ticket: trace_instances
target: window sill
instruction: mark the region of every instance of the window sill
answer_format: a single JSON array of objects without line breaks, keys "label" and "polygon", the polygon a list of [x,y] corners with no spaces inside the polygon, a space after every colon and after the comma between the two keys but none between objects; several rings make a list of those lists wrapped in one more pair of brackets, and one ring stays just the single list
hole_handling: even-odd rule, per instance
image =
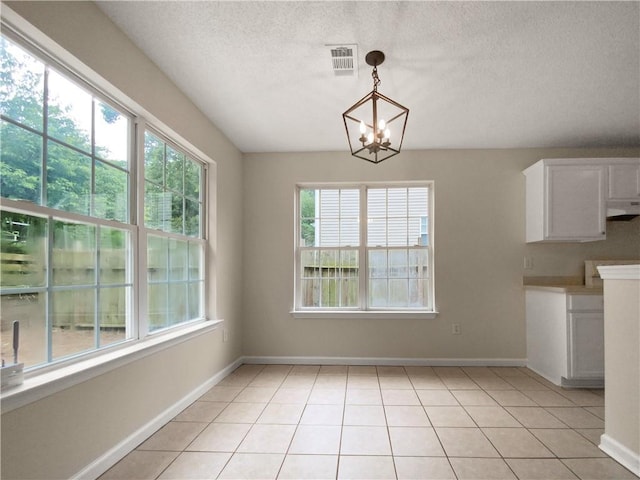
[{"label": "window sill", "polygon": [[294,310],[289,313],[295,318],[306,319],[342,319],[358,318],[379,319],[434,319],[438,316],[438,311],[393,310],[383,310],[373,311],[357,310],[345,311],[335,310],[331,311],[323,310]]},{"label": "window sill", "polygon": [[123,346],[100,355],[40,374],[36,374],[25,379],[23,384],[1,393],[0,397],[2,414],[6,413],[93,378],[125,365],[213,330],[219,327],[223,320],[213,320],[200,322],[175,329],[163,334],[158,334],[134,343],[128,343]]}]

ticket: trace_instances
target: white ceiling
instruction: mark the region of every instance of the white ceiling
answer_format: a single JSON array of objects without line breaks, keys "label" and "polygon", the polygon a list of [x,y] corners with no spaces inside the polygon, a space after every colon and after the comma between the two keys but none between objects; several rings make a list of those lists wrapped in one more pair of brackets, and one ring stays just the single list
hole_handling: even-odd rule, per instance
[{"label": "white ceiling", "polygon": [[[124,31],[227,136],[242,152],[338,151],[348,149],[341,113],[372,89],[371,68],[363,60],[369,50],[383,50],[387,59],[378,70],[382,82],[378,91],[410,108],[404,149],[629,146],[640,146],[640,2],[389,2],[345,1],[320,2],[112,1],[97,4]],[[358,77],[335,77],[327,44],[358,44]]]}]

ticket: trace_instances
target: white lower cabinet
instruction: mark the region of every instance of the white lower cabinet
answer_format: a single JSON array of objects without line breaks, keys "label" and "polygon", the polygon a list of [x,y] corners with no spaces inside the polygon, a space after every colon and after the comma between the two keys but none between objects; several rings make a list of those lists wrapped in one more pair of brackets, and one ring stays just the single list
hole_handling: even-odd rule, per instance
[{"label": "white lower cabinet", "polygon": [[528,287],[526,291],[527,366],[556,385],[583,387],[598,387],[604,385],[604,323],[603,296],[595,294],[580,294],[570,293],[559,287],[548,287],[542,288]]},{"label": "white lower cabinet", "polygon": [[568,350],[568,379],[604,379],[604,312],[575,312],[568,315]]}]

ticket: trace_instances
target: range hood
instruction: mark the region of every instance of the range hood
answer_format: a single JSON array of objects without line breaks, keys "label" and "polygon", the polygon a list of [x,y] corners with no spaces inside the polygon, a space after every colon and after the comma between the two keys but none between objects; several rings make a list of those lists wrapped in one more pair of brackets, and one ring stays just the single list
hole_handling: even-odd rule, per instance
[{"label": "range hood", "polygon": [[640,215],[640,200],[636,201],[608,201],[606,205],[606,216],[608,221],[628,221]]}]

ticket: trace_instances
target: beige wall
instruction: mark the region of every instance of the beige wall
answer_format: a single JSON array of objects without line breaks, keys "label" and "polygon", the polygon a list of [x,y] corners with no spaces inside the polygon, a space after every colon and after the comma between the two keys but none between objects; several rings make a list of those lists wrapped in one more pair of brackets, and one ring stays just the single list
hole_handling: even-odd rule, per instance
[{"label": "beige wall", "polygon": [[[585,258],[628,258],[636,256],[640,219],[627,224],[609,225],[609,239],[587,245],[525,245],[524,240],[524,177],[520,171],[541,158],[588,156],[638,156],[638,150],[532,150],[483,150],[409,151],[378,165],[372,165],[343,153],[273,154],[245,154],[244,205],[244,354],[250,356],[383,357],[429,359],[524,359],[526,355],[524,310],[523,275],[581,275]],[[298,182],[395,181],[401,180],[433,180],[435,185],[435,291],[438,316],[435,320],[327,319],[295,319],[289,314],[293,300],[294,190]],[[524,254],[534,257],[534,270],[523,270]],[[460,323],[462,334],[454,336],[451,332],[451,323]]]},{"label": "beige wall", "polygon": [[241,241],[242,235],[242,159],[240,153],[166,77],[112,23],[92,2],[5,2],[2,7],[5,14],[7,5],[126,94],[131,99],[215,161],[217,174],[217,200],[212,197],[210,216],[218,222],[217,237],[212,239],[210,267],[217,268],[218,282],[210,286],[208,294],[210,307],[217,296],[217,312],[211,311],[211,316],[224,319],[231,336],[227,343],[222,342],[221,330],[216,330],[23,407],[2,415],[2,478],[66,478],[78,472],[241,356],[241,277],[239,269],[242,259]]}]

